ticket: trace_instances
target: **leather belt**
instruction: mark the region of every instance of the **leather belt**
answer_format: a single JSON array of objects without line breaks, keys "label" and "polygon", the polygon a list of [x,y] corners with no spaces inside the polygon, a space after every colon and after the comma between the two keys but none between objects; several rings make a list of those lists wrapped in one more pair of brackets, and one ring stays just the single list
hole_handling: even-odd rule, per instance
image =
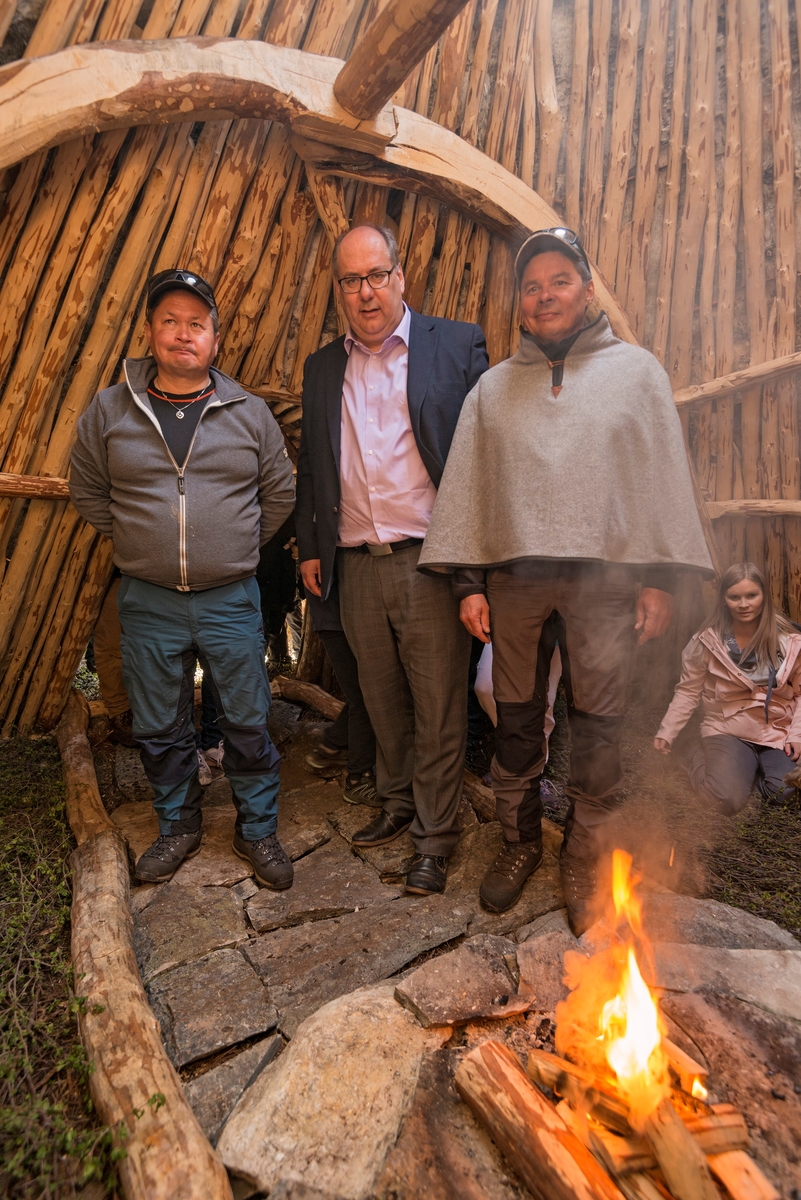
[{"label": "leather belt", "polygon": [[422,545],[424,539],[411,537],[396,542],[380,544],[371,544],[365,543],[355,547],[347,547],[350,549],[363,553],[367,553],[373,556],[385,556],[405,548],[409,547]]}]

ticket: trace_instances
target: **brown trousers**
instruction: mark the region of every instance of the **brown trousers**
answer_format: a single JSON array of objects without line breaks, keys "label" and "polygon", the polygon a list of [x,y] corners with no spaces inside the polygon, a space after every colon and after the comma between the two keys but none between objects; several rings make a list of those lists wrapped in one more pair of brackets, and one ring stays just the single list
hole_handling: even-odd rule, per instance
[{"label": "brown trousers", "polygon": [[498,716],[492,775],[499,819],[507,841],[537,841],[542,813],[538,787],[544,764],[544,721],[547,708],[547,679],[538,650],[544,621],[556,609],[565,622],[572,695],[569,713],[571,736],[570,773],[566,793],[572,802],[566,826],[565,846],[573,856],[594,858],[605,849],[604,830],[618,802],[617,793],[622,781],[620,734],[635,642],[636,573],[624,565],[570,561],[528,560],[489,572],[487,589],[493,642],[493,684]]},{"label": "brown trousers", "polygon": [[128,710],[130,706],[122,672],[122,660],[120,639],[121,631],[117,605],[117,596],[120,580],[118,576],[113,580],[105,597],[94,631],[94,650],[100,690],[103,701],[110,717],[118,716]]},{"label": "brown trousers", "polygon": [[342,624],[358,663],[360,685],[376,737],[377,789],[387,812],[413,818],[409,832],[418,853],[449,857],[459,839],[458,812],[461,798],[466,740],[466,701],[470,638],[459,617],[449,578],[426,575],[416,570],[420,546],[411,546],[386,556],[374,557],[356,550],[339,550],[337,560]]}]

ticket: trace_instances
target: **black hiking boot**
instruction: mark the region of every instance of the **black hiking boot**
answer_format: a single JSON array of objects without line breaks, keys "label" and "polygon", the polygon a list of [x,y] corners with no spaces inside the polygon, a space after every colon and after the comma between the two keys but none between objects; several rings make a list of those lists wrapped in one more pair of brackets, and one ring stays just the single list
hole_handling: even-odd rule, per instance
[{"label": "black hiking boot", "polygon": [[253,841],[246,841],[239,832],[235,831],[232,847],[238,857],[251,863],[256,879],[265,886],[274,890],[284,890],[291,887],[294,879],[294,868],[289,858],[279,842],[276,834],[272,834]]},{"label": "black hiking boot", "polygon": [[202,830],[193,833],[162,835],[142,854],[135,866],[135,878],[141,882],[158,883],[169,881],[184,861],[193,857],[201,850]]}]

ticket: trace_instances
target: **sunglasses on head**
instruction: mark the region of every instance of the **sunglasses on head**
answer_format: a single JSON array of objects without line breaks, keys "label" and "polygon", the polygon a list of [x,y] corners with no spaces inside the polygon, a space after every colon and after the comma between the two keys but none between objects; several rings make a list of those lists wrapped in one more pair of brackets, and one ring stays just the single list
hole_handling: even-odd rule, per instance
[{"label": "sunglasses on head", "polygon": [[201,277],[191,272],[179,269],[168,269],[160,272],[151,278],[148,285],[148,297],[152,296],[155,292],[163,290],[164,285],[168,283],[182,284],[187,286],[207,300],[211,307],[216,308],[216,302],[211,286]]},{"label": "sunglasses on head", "polygon": [[565,227],[554,227],[535,231],[534,237],[545,236],[550,236],[558,239],[575,248],[589,271],[590,267],[589,261],[577,234],[573,231]]}]

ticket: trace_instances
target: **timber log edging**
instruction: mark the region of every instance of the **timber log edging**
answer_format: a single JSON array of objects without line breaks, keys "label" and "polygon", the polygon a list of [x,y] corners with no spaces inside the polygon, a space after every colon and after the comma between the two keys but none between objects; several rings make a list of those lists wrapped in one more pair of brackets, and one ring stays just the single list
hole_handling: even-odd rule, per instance
[{"label": "timber log edging", "polygon": [[92,1067],[89,1084],[93,1101],[102,1120],[114,1131],[115,1141],[127,1154],[116,1163],[126,1200],[176,1200],[181,1197],[203,1196],[205,1200],[233,1200],[226,1169],[206,1138],[184,1094],[181,1082],[165,1051],[156,1019],[148,1002],[134,956],[127,845],[103,807],[87,735],[89,708],[84,695],[73,689],[56,734],[62,760],[67,797],[67,816],[79,846],[70,857],[73,879],[71,947],[82,1042]]}]

